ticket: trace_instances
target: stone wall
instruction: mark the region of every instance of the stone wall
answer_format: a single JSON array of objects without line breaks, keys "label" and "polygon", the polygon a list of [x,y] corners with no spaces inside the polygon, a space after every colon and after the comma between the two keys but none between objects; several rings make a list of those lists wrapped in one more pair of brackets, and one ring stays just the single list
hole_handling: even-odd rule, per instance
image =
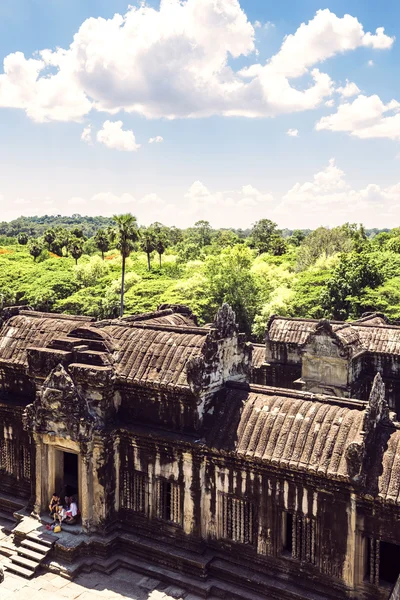
[{"label": "stone wall", "polygon": [[34,468],[35,458],[34,447],[31,443],[29,435],[22,429],[22,414],[24,407],[1,403],[0,408],[0,490],[11,495],[29,499],[31,495],[32,491],[31,487],[34,480]]},{"label": "stone wall", "polygon": [[[277,577],[303,578],[303,586],[319,583],[338,590],[338,597],[359,588],[361,584],[357,563],[357,513],[351,490],[340,484],[281,473],[213,455],[200,444],[198,448],[137,436],[121,432],[119,488],[119,515],[129,529],[161,540],[170,538],[171,543],[192,548],[204,543],[216,551],[228,552],[230,559],[234,561],[250,560],[255,570],[260,569]],[[179,497],[175,523],[172,519],[163,519],[159,511],[158,483],[161,479],[177,485]],[[292,527],[291,546],[287,548],[287,535],[284,529]]]}]

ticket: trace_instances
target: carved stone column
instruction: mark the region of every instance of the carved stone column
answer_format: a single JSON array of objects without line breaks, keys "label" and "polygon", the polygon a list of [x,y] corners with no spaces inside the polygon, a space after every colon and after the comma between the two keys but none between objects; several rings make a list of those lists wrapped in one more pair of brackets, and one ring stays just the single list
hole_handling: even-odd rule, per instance
[{"label": "carved stone column", "polygon": [[35,487],[35,500],[33,514],[35,517],[39,518],[41,510],[43,504],[42,483],[42,476],[43,470],[42,466],[43,460],[43,444],[40,436],[36,434],[33,435],[36,448],[36,457],[35,478],[36,482]]},{"label": "carved stone column", "polygon": [[81,454],[80,467],[80,488],[81,492],[80,495],[81,507],[82,529],[86,532],[90,532],[93,518],[93,504],[92,500],[93,496],[92,487],[92,458],[91,453]]}]

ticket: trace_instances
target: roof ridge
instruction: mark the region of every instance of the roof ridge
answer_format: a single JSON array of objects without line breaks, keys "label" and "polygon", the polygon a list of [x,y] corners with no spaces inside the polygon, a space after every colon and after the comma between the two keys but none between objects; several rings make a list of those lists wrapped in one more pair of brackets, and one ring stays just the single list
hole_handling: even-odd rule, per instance
[{"label": "roof ridge", "polygon": [[88,317],[80,315],[73,315],[62,313],[51,313],[36,311],[22,310],[19,311],[19,315],[31,317],[40,318],[75,321],[88,322],[94,322],[96,321],[95,317]]},{"label": "roof ridge", "polygon": [[105,322],[95,322],[91,327],[100,329],[104,327],[114,326],[135,329],[145,329],[163,331],[168,331],[178,333],[183,333],[185,334],[190,333],[207,336],[212,330],[211,328],[206,329],[201,327],[188,326],[184,325],[174,325],[160,324],[146,323],[146,321],[134,321],[112,320]]},{"label": "roof ridge", "polygon": [[322,394],[315,394],[315,393],[278,387],[253,384],[244,384],[239,382],[231,381],[226,384],[228,388],[234,388],[246,390],[249,392],[257,393],[265,395],[278,395],[282,397],[287,397],[300,400],[333,404],[350,408],[359,409],[363,409],[367,406],[368,401],[351,398],[339,397]]}]

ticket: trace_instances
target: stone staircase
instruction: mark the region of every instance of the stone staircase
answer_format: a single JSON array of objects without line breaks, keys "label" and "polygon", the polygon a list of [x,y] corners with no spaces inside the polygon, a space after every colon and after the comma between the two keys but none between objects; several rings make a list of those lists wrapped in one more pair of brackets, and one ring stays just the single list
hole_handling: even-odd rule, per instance
[{"label": "stone staircase", "polygon": [[5,569],[24,577],[31,579],[46,558],[55,543],[55,538],[40,532],[34,531],[27,534],[18,546],[15,546],[15,552],[10,557],[8,561],[3,564]]}]

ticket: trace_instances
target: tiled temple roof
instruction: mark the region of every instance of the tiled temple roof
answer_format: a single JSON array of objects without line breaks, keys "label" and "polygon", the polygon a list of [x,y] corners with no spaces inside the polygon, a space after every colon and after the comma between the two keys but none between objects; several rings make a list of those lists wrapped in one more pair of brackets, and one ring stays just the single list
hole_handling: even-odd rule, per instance
[{"label": "tiled temple roof", "polygon": [[[333,321],[329,322],[332,332],[337,336],[344,346],[352,347],[354,353],[365,352],[400,355],[400,327],[387,324],[383,317],[379,315],[372,315],[351,323]],[[323,322],[309,319],[293,319],[275,316],[270,319],[267,329],[267,338],[272,342],[293,344],[299,346],[305,345],[309,338],[310,334],[314,333]]]},{"label": "tiled temple roof", "polygon": [[206,342],[206,333],[199,328],[199,333],[193,328],[187,328],[183,327],[179,330],[175,328],[165,327],[152,328],[150,323],[146,323],[147,327],[134,326],[128,327],[122,323],[105,327],[97,331],[104,332],[111,338],[116,349],[113,354],[114,364],[117,377],[131,383],[136,383],[190,388],[187,381],[187,364],[192,358],[201,356],[203,347]]},{"label": "tiled temple roof", "polygon": [[90,318],[22,311],[22,313],[8,320],[0,330],[0,361],[26,368],[28,364],[28,348],[51,348],[59,340],[70,338],[82,339],[82,343],[101,342],[109,356],[117,377],[126,382],[178,387],[189,389],[186,367],[190,359],[201,356],[209,330],[194,326],[190,316],[178,314],[175,321],[172,311],[154,317],[154,313],[150,314],[150,318],[118,320],[95,322]]},{"label": "tiled temple roof", "polygon": [[378,494],[381,499],[391,503],[400,504],[400,431],[398,429],[391,434],[384,452],[382,460],[382,468],[379,469],[378,488]]},{"label": "tiled temple roof", "polygon": [[265,345],[261,344],[253,344],[252,365],[257,368],[258,367],[265,363]]},{"label": "tiled temple roof", "polygon": [[209,435],[208,444],[220,450],[232,452],[241,458],[261,461],[275,467],[308,472],[321,476],[343,480],[350,480],[346,458],[346,450],[351,443],[360,439],[363,425],[366,404],[360,401],[351,401],[276,388],[254,386],[248,391],[234,387],[227,391],[225,410],[216,421]]},{"label": "tiled temple roof", "polygon": [[21,313],[7,321],[0,330],[0,361],[6,361],[16,365],[27,366],[27,348],[33,346],[41,348],[45,348],[54,340],[59,337],[68,335],[73,330],[83,326],[85,324],[89,325],[94,320],[89,317],[88,318],[76,317],[72,317],[68,315],[50,315],[45,313],[21,311]]},{"label": "tiled temple roof", "polygon": [[168,325],[175,326],[184,326],[197,327],[198,325],[197,317],[185,306],[164,304],[159,307],[157,311],[138,315],[129,316],[122,319],[123,321],[130,322],[136,322],[143,321],[150,324]]}]

